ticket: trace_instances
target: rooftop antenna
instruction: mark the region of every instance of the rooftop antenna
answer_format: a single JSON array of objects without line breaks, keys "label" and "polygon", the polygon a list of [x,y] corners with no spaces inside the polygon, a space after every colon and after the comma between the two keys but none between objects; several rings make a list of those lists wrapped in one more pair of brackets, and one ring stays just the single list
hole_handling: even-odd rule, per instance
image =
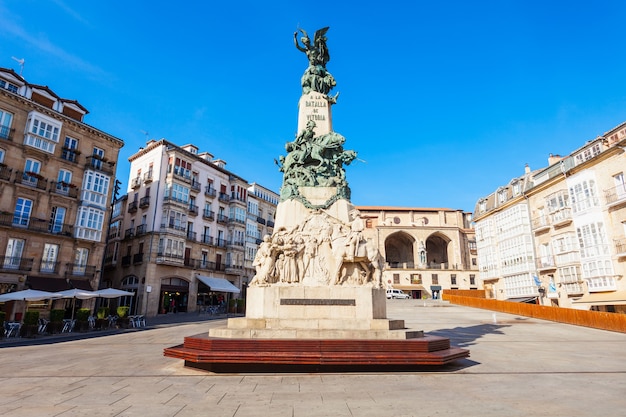
[{"label": "rooftop antenna", "polygon": [[20,66],[20,72],[19,74],[21,77],[23,72],[25,60],[24,58],[20,59],[17,58],[13,56],[12,59],[16,61]]}]

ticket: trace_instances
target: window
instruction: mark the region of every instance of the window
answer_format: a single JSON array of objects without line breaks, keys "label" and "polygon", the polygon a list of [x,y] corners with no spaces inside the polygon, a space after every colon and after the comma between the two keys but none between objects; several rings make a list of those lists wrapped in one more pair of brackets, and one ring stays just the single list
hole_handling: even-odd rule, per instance
[{"label": "window", "polygon": [[53,273],[56,271],[56,267],[59,245],[54,244],[46,243],[44,247],[43,255],[41,261],[40,272],[47,273]]},{"label": "window", "polygon": [[400,275],[398,273],[394,273],[393,276],[393,284],[400,284]]},{"label": "window", "polygon": [[513,183],[512,188],[513,195],[517,196],[518,195],[520,194],[521,190],[521,186],[519,181],[517,181]]},{"label": "window", "polygon": [[178,184],[171,184],[166,190],[166,196],[173,200],[178,201],[184,203],[188,203],[189,199],[189,188],[183,186]]},{"label": "window", "polygon": [[0,163],[3,163],[4,161],[5,155],[5,151],[2,149],[0,149]]},{"label": "window", "polygon": [[104,218],[104,212],[105,211],[90,207],[79,207],[75,232],[75,237],[88,240],[99,241],[100,242]]},{"label": "window", "polygon": [[55,120],[35,112],[30,113],[27,126],[27,130],[24,141],[24,144],[38,149],[51,154],[55,152],[56,145],[59,141],[59,133],[62,125]]},{"label": "window", "polygon": [[85,248],[77,248],[75,252],[74,261],[74,266],[73,275],[84,275],[86,271],[87,261],[88,263],[89,250]]},{"label": "window", "polygon": [[570,189],[570,193],[572,202],[573,209],[575,213],[580,212],[599,205],[599,201],[597,195],[594,180],[590,179],[591,180],[585,180],[573,185]]},{"label": "window", "polygon": [[475,276],[474,274],[470,274],[470,285],[476,285],[475,280]]},{"label": "window", "polygon": [[498,199],[499,203],[503,203],[506,202],[507,198],[507,193],[506,189],[505,189],[498,191]]},{"label": "window", "polygon": [[82,198],[83,202],[97,205],[105,208],[107,204],[107,198],[110,180],[110,178],[102,173],[89,170],[86,170],[84,174],[82,192]]},{"label": "window", "polygon": [[626,185],[623,172],[613,176],[613,178],[615,186],[615,192],[617,199],[621,199],[625,197],[626,197]]},{"label": "window", "polygon": [[50,221],[49,230],[52,233],[60,233],[63,231],[63,227],[65,218],[66,209],[62,207],[52,207],[51,213],[51,217]]},{"label": "window", "polygon": [[30,200],[19,197],[17,200],[13,218],[13,225],[20,226],[28,226],[32,209],[32,201]]},{"label": "window", "polygon": [[4,139],[8,139],[10,136],[10,131],[13,115],[1,109],[0,110],[0,138]]},{"label": "window", "polygon": [[78,150],[78,140],[70,137],[66,137],[65,140],[61,156],[61,158],[72,162],[77,162],[78,153],[77,148]]},{"label": "window", "polygon": [[457,279],[456,274],[451,274],[451,285],[457,285]]},{"label": "window", "polygon": [[96,147],[93,148],[91,165],[95,168],[97,169],[101,169],[102,167],[102,161],[104,158],[105,153],[104,150]]},{"label": "window", "polygon": [[577,165],[586,161],[596,156],[601,153],[600,143],[595,143],[595,144],[589,147],[580,153],[575,156],[575,160]]},{"label": "window", "polygon": [[5,255],[4,263],[3,265],[4,269],[19,269],[20,267],[23,249],[24,249],[25,241],[20,239],[9,238],[7,244]]},{"label": "window", "polygon": [[0,88],[3,88],[8,90],[12,92],[13,93],[17,94],[18,90],[18,86],[15,85],[4,80],[0,80]]},{"label": "window", "polygon": [[64,169],[60,169],[58,174],[57,181],[57,185],[56,187],[58,192],[65,194],[69,193],[70,186],[72,178],[72,173]]},{"label": "window", "polygon": [[437,285],[435,284],[439,284],[438,278],[438,274],[432,274],[431,276],[432,284]]},{"label": "window", "polygon": [[22,183],[27,185],[36,186],[38,181],[41,176],[39,175],[41,167],[41,162],[33,159],[27,159],[25,162],[23,178],[22,179]]},{"label": "window", "polygon": [[486,211],[487,204],[485,200],[481,200],[479,203],[479,210],[481,213]]}]

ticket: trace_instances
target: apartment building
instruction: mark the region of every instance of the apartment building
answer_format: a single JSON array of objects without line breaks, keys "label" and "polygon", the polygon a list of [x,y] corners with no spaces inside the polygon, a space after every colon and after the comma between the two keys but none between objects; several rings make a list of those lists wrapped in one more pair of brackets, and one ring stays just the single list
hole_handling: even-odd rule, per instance
[{"label": "apartment building", "polygon": [[475,216],[478,259],[480,274],[488,293],[492,298],[571,308],[626,312],[626,284],[623,280],[626,267],[626,184],[624,178],[626,134],[626,122],[581,146],[567,156],[550,155],[547,167],[532,172],[527,168],[525,173],[477,202]]},{"label": "apartment building", "polygon": [[[77,101],[62,98],[47,86],[32,84],[11,69],[0,68],[0,196],[0,293],[28,288],[52,291],[74,288],[97,289],[104,254],[109,204],[112,194],[112,186],[118,154],[123,141],[85,123],[84,119],[89,111]],[[62,308],[63,300],[55,302],[55,308]],[[38,307],[45,311],[51,306],[43,304]]]},{"label": "apartment building", "polygon": [[216,299],[241,298],[245,296],[245,290],[255,273],[252,263],[263,234],[271,234],[278,197],[275,193],[255,183],[251,184],[239,176],[225,169],[225,162],[191,144],[182,147],[163,139],[147,141],[146,146],[130,157],[130,176],[126,195],[116,201],[113,209],[103,279],[111,286],[135,292],[135,296],[120,300],[121,304],[131,306],[131,312],[150,316],[177,311],[193,311],[215,303]]},{"label": "apartment building", "polygon": [[357,206],[365,223],[364,238],[375,241],[385,261],[383,273],[383,283],[388,288],[401,289],[413,298],[440,298],[441,292],[450,289],[482,289],[482,284],[478,278],[477,254],[471,213],[443,208],[405,208],[370,206]]}]

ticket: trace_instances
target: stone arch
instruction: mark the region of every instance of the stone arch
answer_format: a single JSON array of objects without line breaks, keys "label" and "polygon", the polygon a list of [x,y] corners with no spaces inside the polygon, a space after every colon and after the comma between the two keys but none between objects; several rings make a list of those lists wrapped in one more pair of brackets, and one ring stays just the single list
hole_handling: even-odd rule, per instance
[{"label": "stone arch", "polygon": [[449,260],[448,253],[448,247],[451,240],[446,236],[442,234],[438,233],[434,233],[427,238],[425,243],[426,247],[427,255],[427,264],[433,267],[440,267],[441,264],[448,264]]},{"label": "stone arch", "polygon": [[414,256],[414,250],[415,238],[405,232],[399,231],[388,236],[385,240],[385,261],[392,267],[399,267],[405,264],[409,267],[413,267],[415,263]]}]

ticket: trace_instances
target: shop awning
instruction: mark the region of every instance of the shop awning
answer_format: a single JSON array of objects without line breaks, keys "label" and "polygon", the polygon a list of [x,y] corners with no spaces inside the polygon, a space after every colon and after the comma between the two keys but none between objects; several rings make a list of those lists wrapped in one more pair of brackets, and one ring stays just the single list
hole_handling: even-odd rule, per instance
[{"label": "shop awning", "polygon": [[517,298],[511,298],[504,300],[509,302],[528,303],[534,303],[537,298],[538,297],[521,297]]},{"label": "shop awning", "polygon": [[240,293],[240,290],[228,281],[222,278],[210,277],[199,275],[198,274],[197,279],[209,287],[211,291],[217,292],[221,292]]},{"label": "shop awning", "polygon": [[44,291],[56,292],[74,288],[89,291],[94,291],[88,279],[71,279],[36,276],[27,276],[26,285],[32,289]]},{"label": "shop awning", "polygon": [[591,293],[584,296],[577,300],[572,300],[572,304],[604,305],[626,305],[626,291],[613,291],[611,292]]}]

